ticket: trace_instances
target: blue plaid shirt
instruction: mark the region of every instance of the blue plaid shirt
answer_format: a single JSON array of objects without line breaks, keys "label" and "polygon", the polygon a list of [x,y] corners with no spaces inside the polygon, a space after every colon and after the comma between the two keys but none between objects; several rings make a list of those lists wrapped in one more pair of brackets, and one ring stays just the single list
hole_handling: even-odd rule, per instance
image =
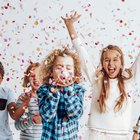
[{"label": "blue plaid shirt", "polygon": [[42,137],[41,140],[77,140],[78,126],[78,119],[82,116],[83,112],[83,98],[85,90],[80,86],[76,84],[70,85],[72,86],[63,87],[51,85],[44,84],[38,89],[37,93],[38,95],[39,111],[42,119],[43,127]]}]

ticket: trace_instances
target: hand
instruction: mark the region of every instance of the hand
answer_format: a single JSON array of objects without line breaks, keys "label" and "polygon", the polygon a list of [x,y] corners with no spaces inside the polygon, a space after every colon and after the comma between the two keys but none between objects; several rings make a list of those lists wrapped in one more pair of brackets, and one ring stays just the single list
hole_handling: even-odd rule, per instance
[{"label": "hand", "polygon": [[41,118],[39,114],[34,114],[33,119],[33,121],[37,124],[41,124],[42,122]]},{"label": "hand", "polygon": [[103,78],[103,74],[102,70],[103,68],[101,64],[100,63],[96,70],[96,77],[99,79]]},{"label": "hand", "polygon": [[71,15],[66,14],[66,18],[62,17],[60,17],[64,20],[65,24],[73,23],[77,21],[80,17],[82,15],[78,14],[77,14],[76,10],[74,13],[70,14]]},{"label": "hand", "polygon": [[31,93],[25,93],[24,97],[22,94],[19,98],[22,102],[22,103],[24,106],[28,106],[29,103],[32,95]]},{"label": "hand", "polygon": [[68,78],[64,80],[59,77],[58,77],[57,81],[57,85],[60,86],[64,87],[67,86],[68,86],[74,83],[76,79],[77,78],[73,77],[69,76]]}]

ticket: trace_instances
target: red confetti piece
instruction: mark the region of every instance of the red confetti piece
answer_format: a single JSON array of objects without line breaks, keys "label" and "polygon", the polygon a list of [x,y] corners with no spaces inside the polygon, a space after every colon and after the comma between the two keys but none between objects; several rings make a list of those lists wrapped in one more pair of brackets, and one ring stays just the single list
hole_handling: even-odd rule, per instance
[{"label": "red confetti piece", "polygon": [[6,6],[3,8],[8,9],[8,7]]},{"label": "red confetti piece", "polygon": [[10,81],[10,78],[7,78],[6,81]]},{"label": "red confetti piece", "polygon": [[120,20],[120,23],[123,23],[123,20]]}]

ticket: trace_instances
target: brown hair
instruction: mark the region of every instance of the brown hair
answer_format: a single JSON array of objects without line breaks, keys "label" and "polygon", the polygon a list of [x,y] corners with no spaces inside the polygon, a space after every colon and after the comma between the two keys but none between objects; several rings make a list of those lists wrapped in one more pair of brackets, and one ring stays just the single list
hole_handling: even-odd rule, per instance
[{"label": "brown hair", "polygon": [[[116,103],[114,109],[115,112],[119,111],[122,107],[124,102],[125,101],[127,100],[127,96],[125,91],[124,80],[127,80],[131,78],[132,76],[132,74],[130,70],[129,69],[125,69],[125,70],[128,74],[129,76],[127,77],[122,74],[122,69],[120,69],[120,71],[118,75],[117,76],[118,82],[118,86],[120,91],[120,95],[119,98],[118,98]],[[102,87],[101,92],[99,98],[100,113],[101,112],[105,112],[106,110],[106,100],[108,99],[110,86],[109,79],[109,78],[105,70],[104,69],[103,67],[101,71],[102,75]],[[109,45],[105,48],[104,48],[102,52],[100,62],[101,60],[102,67],[103,65],[103,58],[104,60],[103,56],[106,51],[110,50],[114,50],[120,53],[122,55],[120,56],[121,62],[123,67],[124,65],[124,59],[123,54],[121,50],[118,46],[113,45]]]},{"label": "brown hair", "polygon": [[0,73],[2,77],[3,80],[3,78],[5,73],[4,68],[2,63],[0,61]]},{"label": "brown hair", "polygon": [[27,71],[23,74],[25,75],[24,78],[23,83],[23,87],[25,87],[26,89],[28,82],[29,84],[29,78],[30,70],[34,67],[39,67],[40,64],[38,62],[36,63],[32,63],[31,66],[30,64],[26,70]]},{"label": "brown hair", "polygon": [[58,56],[62,56],[64,57],[66,55],[72,57],[74,61],[74,70],[75,76],[76,78],[75,83],[79,83],[81,79],[81,72],[79,59],[76,53],[70,52],[70,50],[66,49],[63,50],[57,49],[53,50],[42,62],[41,67],[40,65],[39,75],[41,82],[43,79],[43,83],[49,84],[49,80],[51,77],[51,75],[53,67],[55,61]]}]

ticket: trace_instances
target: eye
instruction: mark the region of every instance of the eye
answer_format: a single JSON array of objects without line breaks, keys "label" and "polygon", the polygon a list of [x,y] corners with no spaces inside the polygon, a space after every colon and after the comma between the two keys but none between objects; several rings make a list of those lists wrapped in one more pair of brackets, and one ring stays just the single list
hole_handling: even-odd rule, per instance
[{"label": "eye", "polygon": [[118,59],[114,59],[114,61],[118,61]]},{"label": "eye", "polygon": [[71,70],[73,68],[71,66],[67,66],[66,68],[67,70]]},{"label": "eye", "polygon": [[103,61],[107,62],[110,60],[108,59],[106,59]]},{"label": "eye", "polygon": [[59,70],[62,69],[62,66],[56,66],[55,68]]}]

